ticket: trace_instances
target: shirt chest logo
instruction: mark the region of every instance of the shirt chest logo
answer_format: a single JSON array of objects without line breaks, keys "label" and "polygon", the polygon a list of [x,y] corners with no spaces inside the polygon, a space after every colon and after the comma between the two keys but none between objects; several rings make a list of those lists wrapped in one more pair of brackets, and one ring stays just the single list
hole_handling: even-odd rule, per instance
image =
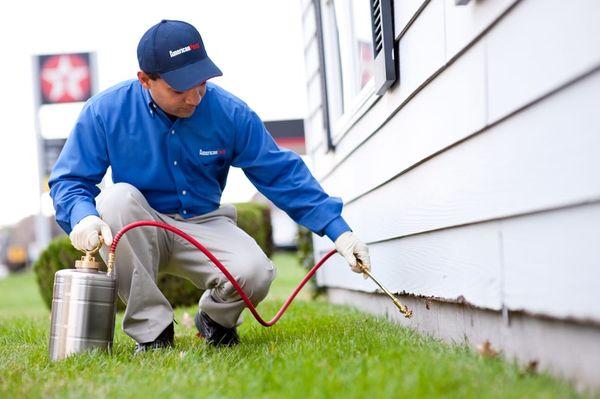
[{"label": "shirt chest logo", "polygon": [[206,156],[223,155],[227,152],[226,151],[225,149],[211,150],[206,150],[200,149],[199,152],[199,156],[204,157]]}]

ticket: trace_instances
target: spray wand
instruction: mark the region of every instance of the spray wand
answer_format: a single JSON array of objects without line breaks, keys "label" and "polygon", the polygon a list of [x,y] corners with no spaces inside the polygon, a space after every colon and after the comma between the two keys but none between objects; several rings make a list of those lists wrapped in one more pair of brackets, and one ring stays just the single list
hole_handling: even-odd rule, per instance
[{"label": "spray wand", "polygon": [[[180,236],[188,241],[207,256],[224,274],[238,292],[250,311],[259,323],[266,327],[274,325],[281,317],[298,293],[322,265],[333,255],[337,252],[335,249],[328,252],[308,273],[285,302],[273,319],[267,322],[260,315],[252,303],[236,280],[225,267],[213,254],[194,238],[181,230],[164,223],[153,221],[139,221],[127,225],[120,230],[115,236],[109,251],[107,268],[108,275],[112,277],[115,266],[115,252],[120,238],[128,231],[134,228],[145,226],[153,226],[162,228],[170,231]],[[390,292],[379,282],[375,279],[368,269],[363,268],[363,272],[375,282],[392,300],[401,313],[407,318],[412,317],[412,311],[405,306]]]}]

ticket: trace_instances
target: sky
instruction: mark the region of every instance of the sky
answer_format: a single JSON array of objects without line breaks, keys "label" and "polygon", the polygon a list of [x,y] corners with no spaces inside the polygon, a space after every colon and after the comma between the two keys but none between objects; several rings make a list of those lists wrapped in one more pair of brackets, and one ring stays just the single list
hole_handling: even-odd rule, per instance
[{"label": "sky", "polygon": [[[2,116],[2,128],[0,132],[0,226],[12,224],[40,209],[34,106],[32,56],[42,54],[81,52],[96,52],[98,68],[98,89],[102,91],[121,81],[134,78],[138,70],[136,50],[139,39],[148,28],[163,19],[180,19],[191,23],[200,31],[207,53],[223,72],[223,76],[211,80],[245,101],[264,120],[303,118],[307,109],[306,100],[300,0],[281,0],[157,1],[123,1],[107,0],[102,2],[64,1],[34,1],[22,0],[18,2],[1,2],[0,13],[4,18],[0,26],[0,75],[1,79],[0,112]],[[78,104],[45,107],[39,112],[42,134],[46,137],[67,137],[82,106]],[[246,201],[254,192],[240,170],[232,169],[222,202]],[[42,202],[44,213],[52,212],[51,202],[47,198]]]}]

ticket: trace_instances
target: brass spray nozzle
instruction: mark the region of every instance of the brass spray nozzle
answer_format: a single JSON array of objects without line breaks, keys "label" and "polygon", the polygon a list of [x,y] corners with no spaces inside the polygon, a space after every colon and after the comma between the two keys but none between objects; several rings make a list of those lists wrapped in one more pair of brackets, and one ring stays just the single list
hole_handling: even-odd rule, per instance
[{"label": "brass spray nozzle", "polygon": [[75,269],[92,270],[98,270],[99,266],[99,261],[98,263],[93,255],[97,253],[102,246],[104,242],[102,237],[100,234],[98,244],[91,250],[82,250],[85,254],[85,256],[82,256],[79,260],[75,261]]},{"label": "brass spray nozzle", "polygon": [[413,314],[412,310],[409,309],[404,305],[388,290],[379,282],[376,280],[367,268],[363,266],[362,269],[363,273],[369,277],[388,295],[392,300],[394,304],[399,310],[406,318],[410,318]]}]

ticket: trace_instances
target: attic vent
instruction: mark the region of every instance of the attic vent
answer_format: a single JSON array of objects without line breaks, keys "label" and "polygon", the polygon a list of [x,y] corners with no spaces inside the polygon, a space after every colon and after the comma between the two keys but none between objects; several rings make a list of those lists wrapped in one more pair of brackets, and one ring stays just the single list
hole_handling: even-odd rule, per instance
[{"label": "attic vent", "polygon": [[391,4],[391,0],[370,0],[374,56],[374,69],[375,87],[378,95],[383,95],[386,91],[396,79],[394,60],[393,15]]}]

